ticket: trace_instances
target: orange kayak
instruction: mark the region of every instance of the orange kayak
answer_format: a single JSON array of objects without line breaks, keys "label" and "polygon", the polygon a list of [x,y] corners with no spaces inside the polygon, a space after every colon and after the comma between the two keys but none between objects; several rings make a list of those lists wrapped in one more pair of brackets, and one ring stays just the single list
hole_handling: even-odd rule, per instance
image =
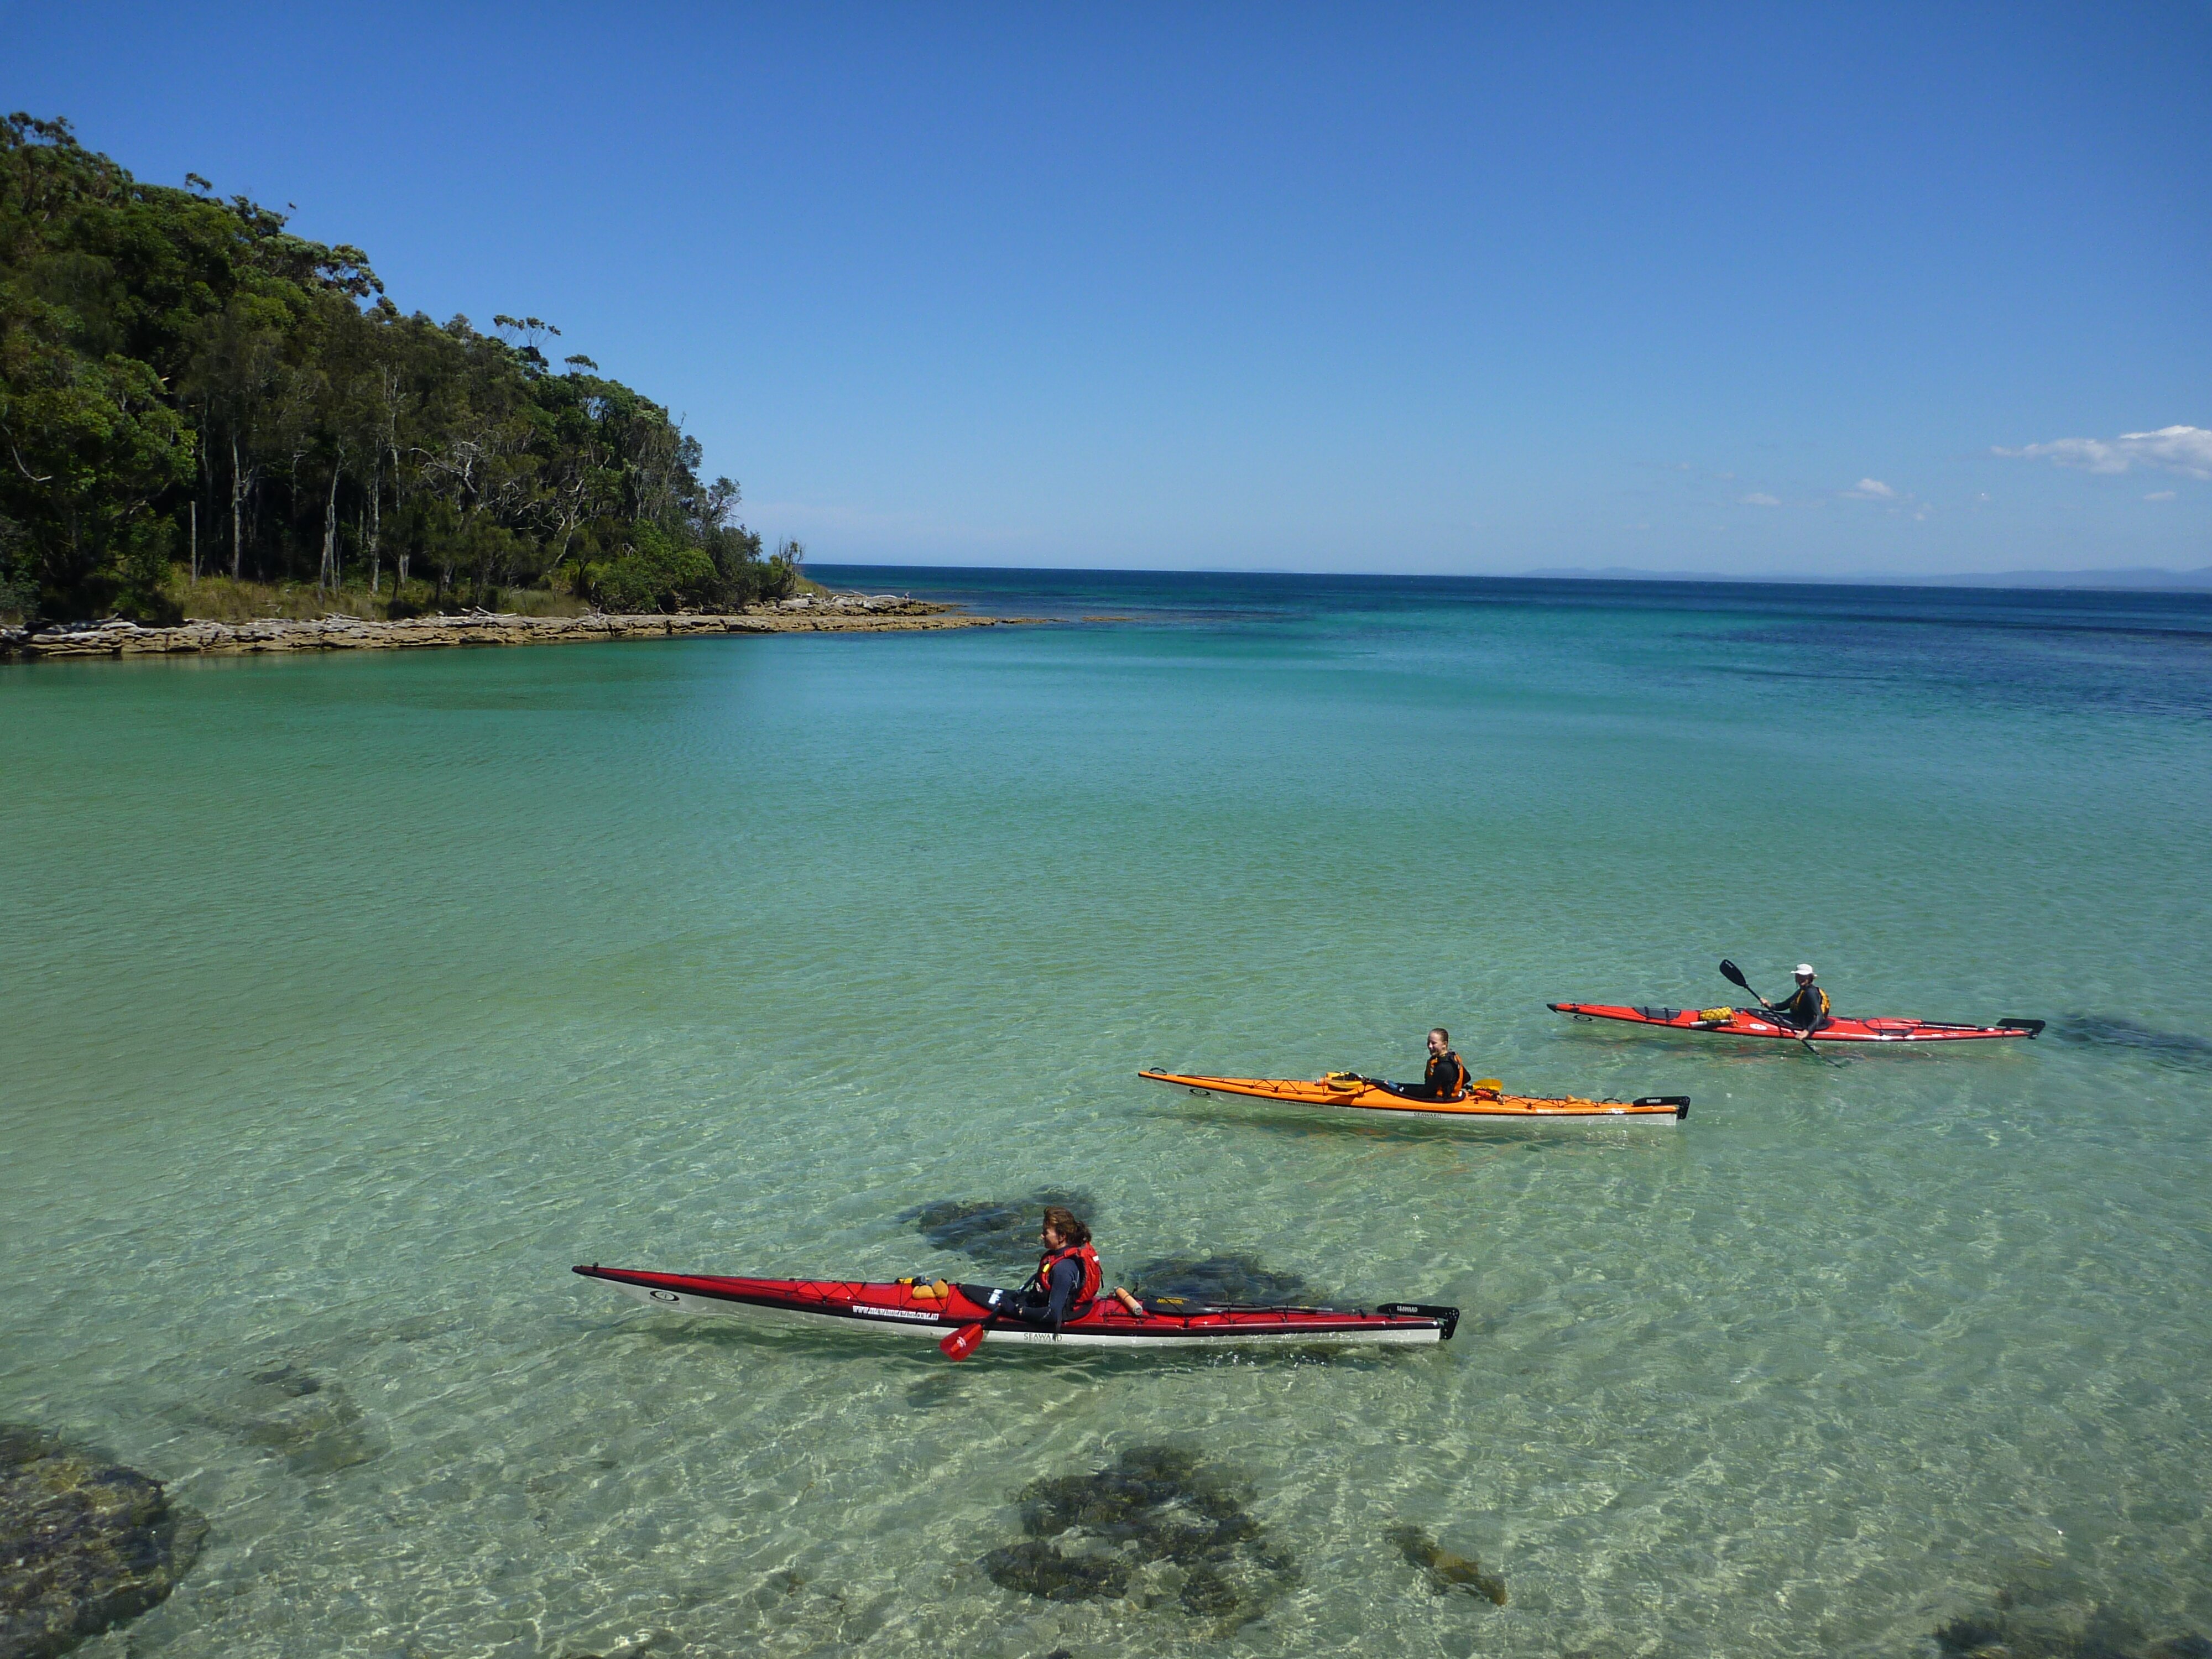
[{"label": "orange kayak", "polygon": [[1283,1104],[1441,1121],[1468,1122],[1559,1122],[1673,1124],[1686,1116],[1691,1102],[1687,1096],[1650,1096],[1630,1101],[1527,1097],[1478,1086],[1455,1101],[1411,1100],[1368,1079],[1340,1073],[1316,1081],[1212,1077],[1149,1069],[1139,1072],[1140,1078],[1200,1094],[1243,1097]]}]

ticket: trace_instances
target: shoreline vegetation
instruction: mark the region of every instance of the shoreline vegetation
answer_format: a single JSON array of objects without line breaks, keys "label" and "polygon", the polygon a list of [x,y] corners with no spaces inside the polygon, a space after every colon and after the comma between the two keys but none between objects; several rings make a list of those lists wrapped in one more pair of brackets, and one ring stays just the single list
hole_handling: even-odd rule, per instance
[{"label": "shoreline vegetation", "polygon": [[379,620],[337,612],[319,617],[263,617],[232,622],[203,619],[150,628],[121,617],[39,629],[0,627],[0,660],[102,657],[247,654],[350,649],[389,649],[450,646],[506,646],[684,637],[707,635],[912,631],[1038,623],[1048,619],[972,615],[949,605],[890,595],[807,594],[731,613],[611,613],[595,611],[556,617],[483,611]]},{"label": "shoreline vegetation", "polygon": [[181,188],[149,185],[77,141],[66,120],[0,117],[0,623],[28,637],[96,617],[170,629],[199,617],[242,623],[256,596],[295,619],[339,609],[392,625],[432,613],[738,614],[808,593],[800,544],[787,540],[773,552],[735,516],[741,490],[730,477],[702,478],[702,450],[665,409],[578,353],[551,362],[560,329],[536,317],[495,316],[492,332],[398,309],[359,247],[311,242],[288,231],[286,216],[187,173]]}]

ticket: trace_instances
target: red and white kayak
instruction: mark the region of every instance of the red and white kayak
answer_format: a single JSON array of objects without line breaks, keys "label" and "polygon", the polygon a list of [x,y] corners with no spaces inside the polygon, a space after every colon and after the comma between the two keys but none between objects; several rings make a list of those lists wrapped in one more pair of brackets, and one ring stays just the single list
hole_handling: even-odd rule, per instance
[{"label": "red and white kayak", "polygon": [[[1614,1021],[1651,1029],[1735,1037],[1799,1041],[1808,1035],[1766,1017],[1761,1011],[1729,1008],[1700,1010],[1560,1002],[1547,1005],[1553,1010],[1578,1018]],[[2045,1025],[2041,1019],[2005,1019],[1988,1027],[1896,1018],[1854,1018],[1837,1016],[1809,1036],[1814,1042],[1915,1043],[2036,1037]]]},{"label": "red and white kayak", "polygon": [[1160,1297],[1146,1304],[1144,1317],[1130,1314],[1111,1297],[1102,1296],[1083,1316],[1055,1329],[998,1319],[977,1299],[987,1288],[929,1281],[865,1282],[778,1279],[671,1273],[576,1266],[575,1273],[606,1282],[642,1303],[672,1311],[738,1316],[764,1323],[939,1339],[966,1327],[985,1323],[984,1341],[1124,1350],[1255,1345],[1291,1346],[1431,1344],[1451,1340],[1460,1315],[1455,1307],[1386,1303],[1371,1310],[1314,1308],[1217,1306]]},{"label": "red and white kayak", "polygon": [[1236,1097],[1279,1104],[1438,1122],[1546,1124],[1581,1123],[1607,1126],[1637,1123],[1673,1126],[1686,1115],[1691,1103],[1688,1096],[1650,1096],[1627,1101],[1521,1097],[1480,1084],[1455,1100],[1413,1101],[1356,1073],[1334,1073],[1316,1081],[1204,1076],[1146,1069],[1139,1077],[1202,1095]]}]

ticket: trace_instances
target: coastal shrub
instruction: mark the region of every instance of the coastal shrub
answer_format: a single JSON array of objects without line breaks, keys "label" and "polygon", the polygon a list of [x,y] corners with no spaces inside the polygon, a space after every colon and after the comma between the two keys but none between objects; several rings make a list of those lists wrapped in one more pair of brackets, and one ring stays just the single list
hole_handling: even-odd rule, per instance
[{"label": "coastal shrub", "polygon": [[613,612],[656,612],[705,608],[720,601],[725,580],[711,556],[702,549],[674,541],[653,526],[640,526],[633,546],[614,560],[586,565],[584,574],[586,592],[603,610]]}]

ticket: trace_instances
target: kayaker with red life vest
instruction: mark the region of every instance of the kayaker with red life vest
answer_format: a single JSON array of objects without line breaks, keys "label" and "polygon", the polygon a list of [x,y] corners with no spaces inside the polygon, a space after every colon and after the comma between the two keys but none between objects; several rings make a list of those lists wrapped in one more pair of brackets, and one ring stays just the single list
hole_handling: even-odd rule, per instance
[{"label": "kayaker with red life vest", "polygon": [[1022,1287],[1020,1316],[1036,1322],[1058,1326],[1086,1312],[1103,1286],[1103,1270],[1086,1224],[1069,1210],[1057,1206],[1045,1209],[1039,1235],[1044,1248],[1036,1273]]},{"label": "kayaker with red life vest", "polygon": [[1421,1085],[1388,1085],[1391,1091],[1404,1098],[1443,1102],[1458,1100],[1468,1091],[1471,1075],[1449,1045],[1449,1031],[1439,1026],[1430,1030],[1427,1038],[1428,1058]]},{"label": "kayaker with red life vest", "polygon": [[[1103,1290],[1103,1269],[1085,1224],[1066,1207],[1054,1206],[1045,1209],[1039,1235],[1043,1249],[1036,1273],[1017,1291],[969,1285],[959,1287],[967,1297],[994,1312],[1032,1323],[1058,1327],[1083,1316]],[[1117,1285],[1109,1293],[1133,1317],[1146,1316],[1141,1304],[1127,1290]]]},{"label": "kayaker with red life vest", "polygon": [[1825,992],[1817,986],[1815,971],[1810,963],[1800,963],[1793,972],[1796,988],[1793,994],[1781,1002],[1765,1004],[1778,1022],[1801,1031],[1814,1032],[1828,1022],[1830,1004]]}]

